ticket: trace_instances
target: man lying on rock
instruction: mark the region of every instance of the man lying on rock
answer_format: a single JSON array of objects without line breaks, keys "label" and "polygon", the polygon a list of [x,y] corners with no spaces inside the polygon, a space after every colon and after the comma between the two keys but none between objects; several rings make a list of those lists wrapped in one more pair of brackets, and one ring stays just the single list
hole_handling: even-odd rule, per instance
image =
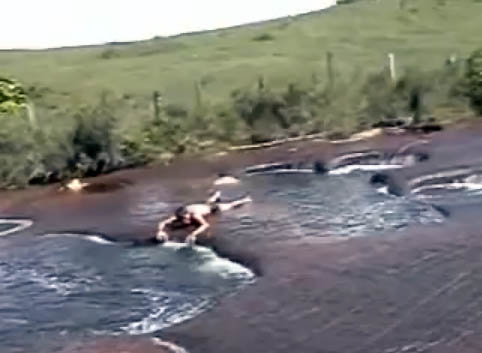
[{"label": "man lying on rock", "polygon": [[165,230],[166,226],[176,223],[181,225],[183,227],[194,226],[197,228],[192,232],[191,232],[185,240],[187,244],[192,245],[196,242],[197,236],[206,231],[211,226],[207,220],[210,216],[239,207],[252,201],[251,197],[247,196],[241,199],[229,202],[221,202],[221,195],[219,191],[216,191],[205,203],[195,204],[191,204],[177,208],[173,216],[159,223],[158,230],[156,238],[158,242],[164,242],[169,240],[169,237]]}]

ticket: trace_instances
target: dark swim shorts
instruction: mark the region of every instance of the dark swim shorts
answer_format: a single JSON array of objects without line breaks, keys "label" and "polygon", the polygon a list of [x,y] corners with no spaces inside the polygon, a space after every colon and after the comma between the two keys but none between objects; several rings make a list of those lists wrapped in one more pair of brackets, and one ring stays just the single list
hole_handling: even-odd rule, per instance
[{"label": "dark swim shorts", "polygon": [[216,203],[210,205],[211,210],[211,214],[214,214],[212,215],[219,213],[220,211],[219,205]]}]

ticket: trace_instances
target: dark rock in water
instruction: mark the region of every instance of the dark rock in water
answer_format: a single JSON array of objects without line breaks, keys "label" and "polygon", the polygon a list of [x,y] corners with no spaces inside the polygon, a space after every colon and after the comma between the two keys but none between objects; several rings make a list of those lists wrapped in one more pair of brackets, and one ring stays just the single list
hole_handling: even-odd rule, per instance
[{"label": "dark rock in water", "polygon": [[370,179],[370,184],[374,185],[378,185],[380,184],[384,185],[388,184],[389,178],[389,177],[387,174],[383,173],[375,173]]},{"label": "dark rock in water", "polygon": [[427,134],[435,132],[438,132],[443,130],[443,126],[439,124],[433,123],[428,124],[418,125],[406,127],[407,130],[420,133]]},{"label": "dark rock in water", "polygon": [[131,242],[130,246],[135,247],[148,247],[160,245],[164,243],[164,241],[157,239],[157,237],[153,236],[155,237],[151,237],[143,239],[137,239]]},{"label": "dark rock in water", "polygon": [[387,172],[389,173],[377,173],[373,175],[370,179],[370,184],[377,186],[384,185],[388,187],[388,192],[393,195],[400,196],[404,195],[405,191],[404,183],[400,180],[398,180],[395,174]]},{"label": "dark rock in water", "polygon": [[449,210],[444,207],[433,204],[432,207],[437,211],[443,216],[446,218],[450,217],[451,213]]},{"label": "dark rock in water", "polygon": [[313,171],[317,174],[325,174],[329,171],[325,164],[324,163],[320,161],[316,161],[313,165]]},{"label": "dark rock in water", "polygon": [[398,179],[397,181],[395,177],[389,177],[388,182],[387,180],[388,192],[391,194],[397,196],[401,196],[405,195],[406,191],[405,185],[399,180]]},{"label": "dark rock in water", "polygon": [[429,160],[430,159],[430,155],[428,153],[424,152],[418,152],[414,154],[416,161],[420,162],[424,162]]},{"label": "dark rock in water", "polygon": [[401,128],[405,129],[409,131],[422,133],[427,134],[434,132],[443,131],[443,126],[435,122],[433,117],[432,119],[428,119],[428,122],[424,124],[411,125],[410,119],[402,119],[388,120],[380,121],[372,125],[373,128]]},{"label": "dark rock in water", "polygon": [[386,120],[380,121],[372,125],[373,128],[387,128],[400,127],[406,125],[407,122],[401,119],[397,119],[393,120]]}]

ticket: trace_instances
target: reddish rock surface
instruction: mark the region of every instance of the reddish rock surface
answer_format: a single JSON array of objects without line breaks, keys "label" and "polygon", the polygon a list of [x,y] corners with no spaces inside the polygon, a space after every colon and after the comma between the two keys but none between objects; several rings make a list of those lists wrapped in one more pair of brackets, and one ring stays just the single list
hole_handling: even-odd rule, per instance
[{"label": "reddish rock surface", "polygon": [[[272,241],[261,234],[234,240],[219,233],[212,244],[220,253],[254,268],[260,277],[256,283],[237,294],[223,299],[216,308],[190,321],[158,333],[159,338],[178,343],[192,353],[293,353],[391,353],[414,352],[453,353],[481,353],[482,345],[482,208],[473,205],[458,211],[441,226],[417,226],[395,234],[385,234],[342,241],[338,239],[291,239]],[[156,168],[122,172],[96,179],[103,182],[120,178],[128,180],[129,186],[109,193],[61,194],[49,189],[41,189],[22,196],[18,194],[1,208],[4,214],[31,217],[39,220],[34,230],[40,234],[46,231],[78,230],[98,232],[119,239],[151,236],[156,224],[140,225],[129,214],[129,205],[138,195],[152,187],[164,187],[171,201],[179,201],[204,193],[214,174],[255,163],[289,160],[326,160],[338,153],[372,148],[394,151],[415,138],[411,136],[387,137],[380,136],[368,142],[340,145],[312,142],[285,146],[263,151],[250,152],[189,163],[183,160],[168,168]],[[400,171],[401,180],[439,169],[481,163],[482,134],[479,126],[452,130],[433,135],[431,144],[424,147],[433,158],[425,164]],[[124,343],[100,343],[84,353],[128,352],[151,353],[155,347]],[[180,176],[193,182],[189,190],[175,179]]]}]

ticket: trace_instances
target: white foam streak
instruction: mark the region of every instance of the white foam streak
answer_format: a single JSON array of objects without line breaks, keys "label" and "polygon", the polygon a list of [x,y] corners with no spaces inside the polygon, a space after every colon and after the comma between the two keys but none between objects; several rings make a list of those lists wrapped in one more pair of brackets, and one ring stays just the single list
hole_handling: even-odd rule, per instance
[{"label": "white foam streak", "polygon": [[168,352],[177,353],[187,353],[187,351],[183,348],[176,345],[170,342],[164,341],[156,337],[155,337],[151,339],[154,344],[155,345],[163,348],[168,350]]},{"label": "white foam streak", "polygon": [[248,281],[254,279],[255,277],[254,273],[247,268],[239,264],[218,256],[214,251],[206,247],[200,246],[190,246],[183,243],[167,242],[162,246],[177,250],[188,247],[204,257],[204,263],[197,268],[198,271],[215,273],[227,279],[234,278]]},{"label": "white foam streak", "polygon": [[21,231],[30,227],[34,224],[32,220],[24,219],[0,219],[0,224],[8,224],[15,225],[14,227],[0,232],[0,237],[4,236]]},{"label": "white foam streak", "polygon": [[64,281],[57,276],[52,274],[48,274],[42,273],[34,269],[20,271],[22,276],[26,278],[32,282],[36,283],[45,289],[53,290],[54,291],[61,296],[66,296],[70,294],[80,285],[84,284],[88,284],[89,280],[87,279],[81,280],[85,283],[77,283],[71,280],[69,281]]},{"label": "white foam streak", "polygon": [[344,175],[352,173],[356,171],[376,171],[396,169],[404,168],[404,165],[394,164],[377,164],[373,165],[349,165],[342,167],[337,168],[328,172],[329,175]]},{"label": "white foam streak", "polygon": [[251,172],[250,175],[258,175],[287,174],[312,174],[315,172],[311,169],[277,169],[273,170],[256,172]]},{"label": "white foam streak", "polygon": [[[153,310],[145,318],[129,324],[121,329],[126,332],[132,335],[140,335],[155,332],[190,319],[195,317],[208,309],[212,301],[208,298],[197,297],[185,298],[187,302],[180,306],[176,307],[176,312],[172,313],[169,312],[171,301],[177,299],[181,296],[179,293],[159,292],[149,289],[136,288],[131,292],[144,294],[152,303]],[[194,246],[190,248],[204,257],[203,262],[197,269],[199,271],[213,273],[227,279],[232,279],[241,280],[241,284],[247,284],[255,280],[255,275],[248,269],[238,264],[223,258],[218,257],[215,252],[208,248],[198,246]],[[187,247],[187,245],[180,243],[168,242],[163,246],[176,250]]]},{"label": "white foam streak", "polygon": [[389,195],[389,191],[387,186],[384,186],[377,189],[377,191],[378,193],[386,195]]},{"label": "white foam streak", "polygon": [[474,183],[466,182],[464,183],[456,182],[454,183],[448,183],[440,184],[428,185],[413,189],[412,192],[414,194],[418,194],[426,191],[433,190],[462,190],[464,189],[470,191],[482,191],[482,184],[478,183]]},{"label": "white foam streak", "polygon": [[208,261],[197,269],[201,272],[208,272],[215,273],[223,277],[223,278],[230,279],[234,278],[243,280],[244,284],[245,282],[254,280],[255,276],[253,272],[247,268],[234,262],[228,260],[223,258],[218,257],[213,251],[209,256],[209,261]]},{"label": "white foam streak", "polygon": [[72,233],[51,233],[49,234],[45,234],[44,237],[51,238],[62,237],[71,238],[75,238],[89,241],[95,243],[105,245],[111,245],[116,244],[98,235],[87,235]]},{"label": "white foam streak", "polygon": [[121,329],[131,335],[141,335],[155,332],[190,319],[200,314],[206,310],[210,303],[209,299],[203,298],[193,298],[188,302],[176,307],[176,312],[170,314],[168,311],[171,306],[170,303],[172,299],[176,299],[180,296],[178,293],[162,292],[158,293],[148,289],[137,289],[132,291],[134,292],[143,293],[151,301],[154,308],[151,313],[144,318],[138,321],[130,323]]},{"label": "white foam streak", "polygon": [[433,179],[442,178],[449,178],[456,177],[460,175],[473,173],[473,170],[465,168],[461,168],[463,169],[459,169],[441,172],[428,175],[421,176],[413,179],[408,183],[412,186],[426,182]]}]

